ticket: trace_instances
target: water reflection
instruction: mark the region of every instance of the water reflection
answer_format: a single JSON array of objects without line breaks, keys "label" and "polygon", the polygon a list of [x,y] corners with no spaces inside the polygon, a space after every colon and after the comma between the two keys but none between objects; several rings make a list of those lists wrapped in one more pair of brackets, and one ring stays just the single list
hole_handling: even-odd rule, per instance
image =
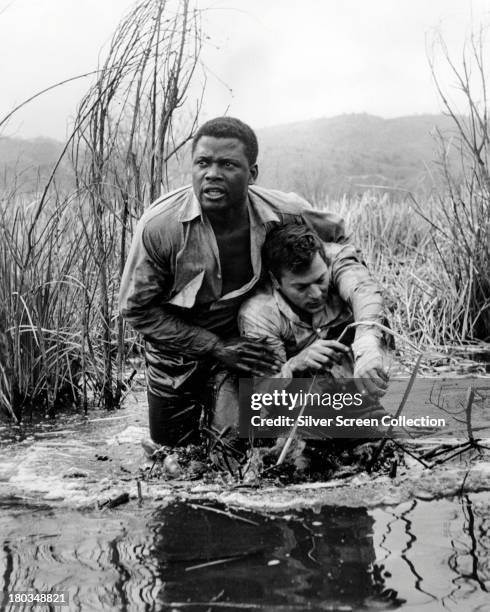
[{"label": "water reflection", "polygon": [[454,600],[457,596],[458,591],[468,591],[467,585],[471,584],[472,592],[483,592],[488,593],[490,589],[490,518],[487,512],[483,515],[481,506],[475,506],[467,494],[462,501],[462,507],[464,519],[463,532],[463,537],[456,533],[451,540],[453,551],[448,560],[449,567],[454,573],[453,583],[455,588],[443,599]]},{"label": "water reflection", "polygon": [[0,570],[2,591],[23,590],[69,590],[71,601],[70,610],[216,610],[231,609],[296,610],[360,609],[390,609],[459,610],[485,610],[490,582],[489,494],[476,494],[458,501],[412,502],[391,508],[368,511],[362,508],[324,508],[319,512],[307,511],[273,518],[250,512],[229,511],[221,506],[208,507],[179,503],[155,510],[133,507],[106,512],[78,512],[27,505],[22,501],[11,499],[0,505],[0,531],[1,535]]},{"label": "water reflection", "polygon": [[488,594],[490,586],[490,548],[489,497],[487,493],[463,497],[457,501],[420,502],[415,500],[392,509],[376,510],[372,513],[376,521],[375,542],[377,561],[380,566],[388,571],[390,585],[417,610],[423,606],[424,610],[485,611],[490,609]]},{"label": "water reflection", "polygon": [[[219,601],[239,604],[272,605],[293,605],[298,609],[306,609],[314,605],[322,608],[346,604],[357,606],[368,600],[384,602],[383,578],[374,574],[373,520],[364,508],[326,508],[319,514],[304,512],[285,519],[271,519],[253,515],[254,525],[241,519],[250,520],[247,515],[227,516],[212,509],[194,508],[177,504],[156,514],[151,522],[155,537],[153,551],[158,560],[162,581],[166,584],[158,596],[161,602],[185,602],[187,596],[196,602],[210,602],[219,597]],[[218,559],[223,563],[204,565],[203,560],[212,561]],[[390,606],[397,602],[395,593],[389,600]]]}]

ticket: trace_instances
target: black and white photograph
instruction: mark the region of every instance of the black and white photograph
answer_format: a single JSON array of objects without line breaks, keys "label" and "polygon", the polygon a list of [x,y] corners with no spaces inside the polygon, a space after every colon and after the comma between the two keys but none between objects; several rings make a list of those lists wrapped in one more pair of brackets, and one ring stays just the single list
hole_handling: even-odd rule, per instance
[{"label": "black and white photograph", "polygon": [[0,0],[0,611],[281,612],[490,612],[490,0]]}]

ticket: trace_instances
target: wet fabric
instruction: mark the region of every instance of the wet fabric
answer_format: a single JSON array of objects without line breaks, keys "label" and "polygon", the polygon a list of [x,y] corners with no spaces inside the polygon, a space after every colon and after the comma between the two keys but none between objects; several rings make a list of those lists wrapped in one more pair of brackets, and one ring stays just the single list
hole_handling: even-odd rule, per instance
[{"label": "wet fabric", "polygon": [[165,397],[154,395],[149,389],[147,393],[149,412],[149,426],[151,439],[159,445],[180,446],[199,442],[200,436],[201,422],[208,433],[208,437],[222,434],[227,439],[235,439],[238,426],[238,377],[233,373],[218,366],[214,366],[207,369],[203,368],[194,376],[192,385],[187,385],[182,389],[167,392]]},{"label": "wet fabric", "polygon": [[312,209],[308,203],[299,196],[253,186],[249,188],[250,252],[253,275],[249,282],[238,289],[223,295],[222,273],[217,243],[212,227],[202,211],[191,187],[185,187],[162,197],[145,213],[137,226],[121,282],[120,297],[120,311],[133,328],[142,334],[146,342],[147,377],[149,390],[155,395],[164,397],[192,382],[201,361],[206,358],[220,338],[225,339],[238,334],[236,318],[241,302],[250,295],[262,276],[260,252],[267,233],[275,224],[291,222],[303,223],[315,228],[324,241],[342,242],[346,240],[343,222],[337,215]]},{"label": "wet fabric", "polygon": [[[286,378],[292,376],[289,360],[318,339],[336,340],[348,324],[354,321],[365,321],[382,323],[384,318],[384,309],[381,289],[371,276],[354,248],[350,245],[326,244],[325,248],[326,260],[329,266],[330,282],[324,309],[314,314],[311,323],[303,321],[287,302],[278,290],[269,283],[262,287],[242,305],[238,317],[239,330],[242,335],[253,338],[266,338],[283,365],[278,377]],[[343,343],[349,345],[354,341],[354,354],[356,341],[369,337],[381,343],[382,331],[374,326],[368,324],[356,327],[355,331],[343,338]],[[352,362],[349,358],[348,368],[352,377]]]},{"label": "wet fabric", "polygon": [[180,446],[198,442],[199,436],[199,427],[201,412],[201,406],[192,395],[184,392],[175,393],[174,396],[160,397],[153,394],[148,389],[147,394],[149,413],[149,426],[151,439],[159,445]]}]

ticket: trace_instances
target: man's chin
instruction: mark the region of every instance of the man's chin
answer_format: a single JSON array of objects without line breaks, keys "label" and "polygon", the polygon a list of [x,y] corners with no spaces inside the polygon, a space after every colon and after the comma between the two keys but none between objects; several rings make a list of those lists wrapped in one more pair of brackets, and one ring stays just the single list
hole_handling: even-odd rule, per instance
[{"label": "man's chin", "polygon": [[304,311],[305,310],[310,314],[315,314],[319,312],[323,309],[324,305],[324,303],[320,303],[317,305],[308,305],[304,307]]},{"label": "man's chin", "polygon": [[206,196],[201,196],[200,200],[201,207],[204,212],[210,211],[209,212],[224,210],[228,208],[228,198],[224,195],[219,198],[210,198]]}]

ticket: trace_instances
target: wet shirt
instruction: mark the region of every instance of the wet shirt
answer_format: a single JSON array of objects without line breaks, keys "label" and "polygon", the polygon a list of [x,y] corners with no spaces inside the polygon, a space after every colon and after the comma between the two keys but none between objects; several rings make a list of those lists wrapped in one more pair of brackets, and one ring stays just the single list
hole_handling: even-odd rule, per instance
[{"label": "wet shirt", "polygon": [[[324,309],[313,315],[310,323],[302,320],[280,293],[268,283],[258,288],[256,293],[245,301],[240,309],[238,317],[239,330],[242,335],[254,338],[267,338],[283,365],[280,376],[286,378],[292,375],[287,361],[318,339],[337,340],[347,324],[357,321],[364,321],[382,323],[384,316],[382,292],[359,257],[358,253],[351,245],[325,244],[325,252],[330,277],[327,297]],[[357,326],[355,333],[356,340],[368,334],[381,339],[382,333],[377,327],[367,324]]]},{"label": "wet shirt", "polygon": [[315,228],[323,240],[339,242],[345,240],[343,221],[335,214],[315,210],[299,196],[253,186],[249,188],[248,206],[250,225],[250,246],[251,278],[241,286],[228,292],[223,291],[223,272],[216,238],[211,226],[191,188],[185,187],[162,197],[144,214],[137,225],[121,281],[120,296],[120,310],[122,315],[145,339],[149,390],[158,395],[164,395],[166,390],[180,388],[209,354],[219,339],[231,337],[238,333],[236,318],[240,305],[251,293],[261,278],[262,272],[260,252],[267,233],[275,224],[291,222],[304,223]]}]

